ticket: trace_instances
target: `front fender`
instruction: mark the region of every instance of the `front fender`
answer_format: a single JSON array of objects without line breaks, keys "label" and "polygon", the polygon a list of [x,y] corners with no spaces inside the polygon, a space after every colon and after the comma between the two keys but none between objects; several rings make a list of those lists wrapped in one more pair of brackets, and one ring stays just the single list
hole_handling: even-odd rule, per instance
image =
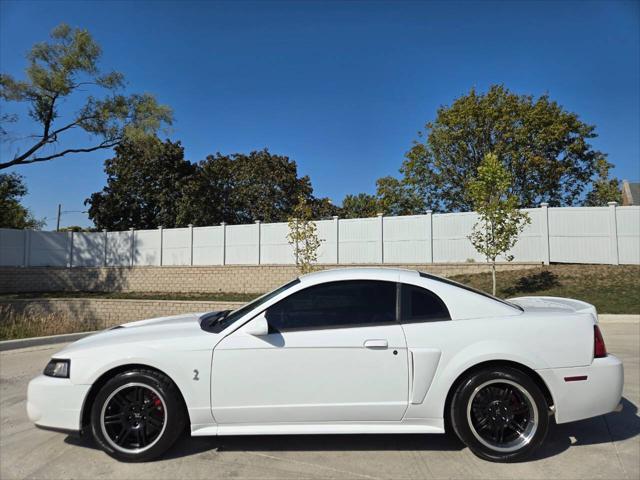
[{"label": "front fender", "polygon": [[176,385],[181,393],[187,407],[191,423],[210,424],[213,420],[210,404],[210,370],[212,354],[212,350],[173,351],[141,345],[136,345],[135,352],[124,349],[104,348],[97,348],[85,353],[76,353],[71,360],[71,383],[78,385],[93,385],[110,372],[128,365],[143,365],[157,370],[168,376]]}]

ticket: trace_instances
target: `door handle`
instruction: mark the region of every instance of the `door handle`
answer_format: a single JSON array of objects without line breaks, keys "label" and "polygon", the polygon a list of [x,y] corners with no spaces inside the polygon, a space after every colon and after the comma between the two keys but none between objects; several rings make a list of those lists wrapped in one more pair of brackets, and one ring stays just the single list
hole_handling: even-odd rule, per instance
[{"label": "door handle", "polygon": [[365,348],[376,349],[384,349],[388,348],[388,344],[387,340],[383,339],[370,339],[372,340],[367,340],[363,343]]}]

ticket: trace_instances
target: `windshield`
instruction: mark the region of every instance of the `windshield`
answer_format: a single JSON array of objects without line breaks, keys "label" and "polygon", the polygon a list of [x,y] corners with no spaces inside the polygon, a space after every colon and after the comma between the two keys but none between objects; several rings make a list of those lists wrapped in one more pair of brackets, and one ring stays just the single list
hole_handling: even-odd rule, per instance
[{"label": "windshield", "polygon": [[296,284],[300,282],[298,278],[276,289],[257,298],[251,302],[234,311],[229,310],[222,312],[213,312],[202,317],[201,322],[201,328],[212,333],[218,333],[225,329],[250,311],[257,308],[268,301]]}]

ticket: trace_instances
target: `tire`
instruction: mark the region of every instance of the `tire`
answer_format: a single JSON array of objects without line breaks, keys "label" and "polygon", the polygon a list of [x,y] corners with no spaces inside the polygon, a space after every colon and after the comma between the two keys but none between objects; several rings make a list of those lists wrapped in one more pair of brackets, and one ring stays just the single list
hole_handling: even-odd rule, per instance
[{"label": "tire", "polygon": [[456,389],[451,402],[450,419],[453,429],[462,442],[466,444],[474,454],[483,459],[494,462],[516,462],[527,458],[543,443],[549,428],[549,407],[544,395],[538,386],[528,375],[517,369],[508,367],[497,367],[484,369],[474,372],[462,380]]},{"label": "tire", "polygon": [[172,446],[186,428],[186,412],[182,399],[176,386],[169,378],[157,371],[142,369],[137,369],[117,374],[100,389],[91,408],[91,433],[98,445],[107,453],[118,460],[131,462],[151,460],[161,455]]}]

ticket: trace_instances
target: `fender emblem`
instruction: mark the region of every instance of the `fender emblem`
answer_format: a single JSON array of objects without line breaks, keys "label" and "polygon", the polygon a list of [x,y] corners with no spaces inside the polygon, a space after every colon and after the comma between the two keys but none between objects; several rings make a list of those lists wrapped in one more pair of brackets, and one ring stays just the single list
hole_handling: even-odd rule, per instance
[{"label": "fender emblem", "polygon": [[193,379],[194,381],[198,381],[199,379],[199,371],[196,369],[193,370],[194,375]]}]

